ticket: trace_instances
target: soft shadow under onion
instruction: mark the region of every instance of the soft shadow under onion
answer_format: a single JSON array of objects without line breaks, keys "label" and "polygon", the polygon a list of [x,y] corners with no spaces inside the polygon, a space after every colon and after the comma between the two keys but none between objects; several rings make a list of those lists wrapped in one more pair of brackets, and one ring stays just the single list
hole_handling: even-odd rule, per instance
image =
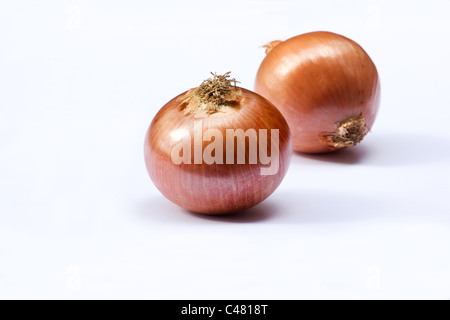
[{"label": "soft shadow under onion", "polygon": [[223,215],[209,215],[197,213],[196,212],[186,211],[193,217],[211,221],[223,222],[232,223],[244,223],[261,222],[269,219],[277,215],[277,206],[274,202],[268,199],[263,202],[251,208],[229,214]]},{"label": "soft shadow under onion", "polygon": [[333,152],[327,153],[314,154],[310,154],[299,152],[294,152],[295,156],[301,157],[317,161],[327,162],[339,164],[356,164],[364,162],[365,159],[369,151],[366,145],[360,145],[345,149],[337,150]]},{"label": "soft shadow under onion", "polygon": [[224,215],[209,215],[192,212],[184,209],[172,203],[167,199],[162,196],[155,196],[135,205],[140,218],[147,219],[154,222],[185,223],[213,222],[222,223],[253,223],[266,221],[271,219],[279,214],[280,206],[270,198],[251,208],[233,213]]}]

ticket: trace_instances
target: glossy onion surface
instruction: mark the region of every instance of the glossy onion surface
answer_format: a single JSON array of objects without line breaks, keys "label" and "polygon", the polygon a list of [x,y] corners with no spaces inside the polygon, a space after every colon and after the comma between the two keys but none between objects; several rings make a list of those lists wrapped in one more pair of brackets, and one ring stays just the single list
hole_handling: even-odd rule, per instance
[{"label": "glossy onion surface", "polygon": [[[360,142],[366,133],[372,128],[380,104],[380,85],[377,69],[368,54],[355,42],[343,36],[328,32],[313,32],[294,37],[285,41],[273,41],[267,45],[267,54],[258,71],[255,84],[255,91],[270,100],[282,113],[289,124],[293,137],[293,150],[309,153],[320,153],[332,151],[354,145]],[[342,142],[330,138],[346,132],[338,127],[348,120],[356,121],[362,125],[362,131],[358,139],[348,138]]]},{"label": "glossy onion surface", "polygon": [[[171,100],[157,113],[148,130],[145,140],[145,159],[148,172],[153,182],[166,198],[178,205],[190,211],[207,214],[221,214],[235,212],[249,208],[261,202],[274,192],[281,182],[288,168],[292,152],[292,140],[288,125],[280,112],[267,100],[254,92],[240,88],[243,97],[240,102],[203,118],[199,118],[185,113],[181,110],[179,100],[185,93]],[[249,164],[249,143],[245,143],[245,164],[237,164],[237,142],[234,149],[235,164],[226,164],[226,138],[223,143],[223,164],[206,164],[204,160],[199,164],[194,164],[195,143],[194,139],[199,136],[199,123],[203,132],[209,129],[217,129],[225,138],[227,129],[241,129],[245,131],[249,129],[267,129],[269,142],[271,138],[271,129],[279,129],[279,169],[274,175],[261,175],[261,168],[269,167],[259,161],[255,164]],[[179,142],[187,137],[191,140],[191,164],[182,163],[176,165],[171,158],[172,152]],[[206,148],[210,141],[203,141],[201,145],[202,151]]]}]

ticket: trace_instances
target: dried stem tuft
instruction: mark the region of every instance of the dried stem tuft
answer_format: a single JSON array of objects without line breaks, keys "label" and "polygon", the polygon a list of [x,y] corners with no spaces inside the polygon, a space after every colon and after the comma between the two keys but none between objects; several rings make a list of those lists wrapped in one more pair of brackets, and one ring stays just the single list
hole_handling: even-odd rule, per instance
[{"label": "dried stem tuft", "polygon": [[231,91],[237,89],[236,84],[237,82],[234,78],[230,80],[230,72],[228,72],[223,75],[218,75],[215,73],[211,73],[213,77],[206,80],[198,87],[196,92],[197,98],[201,101],[205,103],[213,103],[217,105],[226,104],[228,101]]},{"label": "dried stem tuft", "polygon": [[179,98],[180,103],[180,107],[184,109],[185,114],[192,114],[196,117],[203,118],[214,113],[219,112],[232,105],[238,104],[242,97],[242,92],[236,85],[237,82],[234,78],[230,79],[230,72],[228,72],[223,75],[218,75],[215,73],[211,73],[213,77],[206,80],[198,87],[190,90],[184,95]]}]

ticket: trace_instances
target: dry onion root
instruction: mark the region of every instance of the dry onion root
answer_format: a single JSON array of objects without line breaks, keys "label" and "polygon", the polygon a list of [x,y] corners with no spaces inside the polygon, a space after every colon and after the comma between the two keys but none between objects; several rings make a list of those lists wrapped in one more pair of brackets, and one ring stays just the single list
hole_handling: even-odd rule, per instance
[{"label": "dry onion root", "polygon": [[353,146],[361,142],[372,127],[380,104],[380,84],[377,69],[367,53],[355,42],[343,36],[328,32],[313,32],[294,37],[285,41],[273,41],[266,45],[266,56],[258,71],[255,84],[255,91],[270,100],[283,114],[289,124],[293,137],[293,150],[309,153],[324,153]]}]

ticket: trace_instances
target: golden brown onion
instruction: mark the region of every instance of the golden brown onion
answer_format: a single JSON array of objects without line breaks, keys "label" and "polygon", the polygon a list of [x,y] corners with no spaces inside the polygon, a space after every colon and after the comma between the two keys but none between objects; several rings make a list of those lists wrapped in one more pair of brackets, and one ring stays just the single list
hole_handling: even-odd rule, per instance
[{"label": "golden brown onion", "polygon": [[250,208],[267,198],[280,184],[288,168],[292,151],[292,140],[288,125],[282,115],[268,100],[253,92],[239,87],[225,74],[205,81],[197,88],[192,89],[171,100],[157,113],[150,126],[145,139],[145,159],[148,172],[155,185],[165,197],[187,210],[207,214],[223,214]]},{"label": "golden brown onion", "polygon": [[380,85],[377,69],[367,53],[355,42],[343,36],[328,32],[313,32],[294,37],[284,41],[273,41],[266,45],[266,56],[258,71],[255,84],[255,91],[271,101],[282,113],[289,124],[293,137],[293,150],[309,153],[322,153],[357,145],[372,127],[379,107],[380,99]]}]

